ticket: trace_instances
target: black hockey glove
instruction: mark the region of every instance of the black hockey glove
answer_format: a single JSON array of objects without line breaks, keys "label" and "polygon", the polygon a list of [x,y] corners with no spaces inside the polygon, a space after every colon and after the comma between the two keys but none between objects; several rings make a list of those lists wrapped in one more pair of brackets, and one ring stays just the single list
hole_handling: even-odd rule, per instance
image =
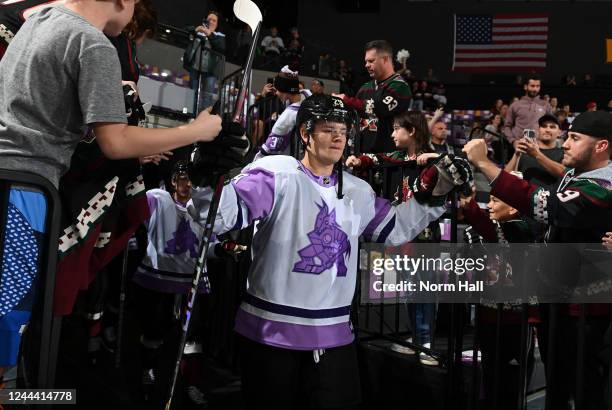
[{"label": "black hockey glove", "polygon": [[457,157],[453,155],[444,154],[436,159],[434,163],[424,168],[414,182],[412,188],[415,198],[421,203],[425,203],[438,206],[443,204],[448,194],[455,188],[471,193],[471,187],[473,183],[473,178],[471,169],[469,164],[465,159]]},{"label": "black hockey glove", "polygon": [[146,114],[141,101],[137,96],[135,100],[136,92],[130,85],[124,85],[123,88],[124,99],[126,111],[127,120],[129,125],[138,125],[140,121],[146,120]]},{"label": "black hockey glove", "polygon": [[244,166],[245,158],[249,151],[250,147],[250,142],[245,134],[245,130],[240,124],[229,121],[224,121],[222,125],[222,131],[216,139],[210,142],[199,142],[192,152],[189,164],[189,175],[192,183],[198,186],[206,185],[210,183],[212,175],[222,175],[228,173],[230,170]]}]

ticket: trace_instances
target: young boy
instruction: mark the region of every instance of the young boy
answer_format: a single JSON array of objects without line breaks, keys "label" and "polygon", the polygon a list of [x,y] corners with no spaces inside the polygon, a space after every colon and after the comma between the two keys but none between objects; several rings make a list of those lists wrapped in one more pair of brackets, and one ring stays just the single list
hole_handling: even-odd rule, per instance
[{"label": "young boy", "polygon": [[[395,245],[409,241],[444,212],[444,207],[426,205],[434,191],[444,196],[454,187],[440,176],[448,170],[440,168],[431,180],[419,180],[419,199],[393,206],[386,200],[377,197],[367,183],[347,173],[337,171],[349,134],[356,128],[357,118],[340,98],[317,94],[304,100],[298,112],[296,124],[306,153],[302,160],[280,155],[263,158],[249,165],[223,189],[214,229],[218,233],[243,228],[259,220],[252,244],[253,256],[246,295],[237,314],[235,330],[240,336],[243,371],[243,391],[247,408],[294,409],[303,395],[312,408],[340,408],[357,405],[362,400],[353,331],[349,318],[350,307],[356,285],[358,240],[362,236],[368,240]],[[201,224],[206,220],[209,201],[194,197],[187,208]],[[465,183],[458,177],[456,184]]]},{"label": "young boy", "polygon": [[[116,50],[105,36],[117,36],[132,18],[135,0],[68,0],[66,4],[44,9],[30,17],[11,41],[0,64],[0,152],[3,168],[34,173],[47,178],[57,187],[60,178],[67,170],[76,145],[82,139],[84,126],[91,126],[102,152],[110,159],[121,159],[155,154],[200,141],[212,141],[221,131],[221,119],[204,111],[190,124],[171,129],[146,129],[126,125],[126,116],[121,85],[121,72]],[[46,205],[43,195],[28,188],[12,187],[10,195],[0,294],[0,368],[16,364],[20,335],[28,321],[32,305],[34,282],[37,276],[38,242],[44,228]]]}]

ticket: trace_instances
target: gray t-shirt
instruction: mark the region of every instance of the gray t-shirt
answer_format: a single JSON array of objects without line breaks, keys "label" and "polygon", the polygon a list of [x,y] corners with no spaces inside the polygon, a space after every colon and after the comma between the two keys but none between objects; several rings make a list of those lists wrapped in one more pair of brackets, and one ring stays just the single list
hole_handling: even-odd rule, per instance
[{"label": "gray t-shirt", "polygon": [[71,157],[78,142],[83,138],[85,125],[102,122],[115,123],[127,123],[121,83],[121,70],[116,50],[102,32],[77,14],[60,5],[39,12],[27,20],[12,41],[0,63],[0,168],[32,172],[47,178],[57,187],[61,176],[68,170]]}]

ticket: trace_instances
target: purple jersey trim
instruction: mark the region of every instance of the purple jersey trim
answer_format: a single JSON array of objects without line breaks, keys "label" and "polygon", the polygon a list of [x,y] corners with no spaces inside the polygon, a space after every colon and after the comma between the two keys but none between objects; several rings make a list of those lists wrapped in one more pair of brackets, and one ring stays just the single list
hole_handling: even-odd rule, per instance
[{"label": "purple jersey trim", "polygon": [[153,215],[157,207],[157,200],[154,195],[147,193],[147,201],[149,208],[150,214]]},{"label": "purple jersey trim", "polygon": [[240,334],[252,340],[268,345],[295,350],[309,350],[329,348],[347,345],[353,342],[354,336],[349,322],[320,326],[295,324],[276,321],[261,318],[239,308],[236,318],[235,331]]},{"label": "purple jersey trim", "polygon": [[249,212],[248,219],[249,225],[255,220],[264,218],[271,212],[274,202],[274,188],[275,186],[274,173],[261,168],[253,168],[238,176],[232,183],[237,195],[246,206]]},{"label": "purple jersey trim", "polygon": [[318,319],[339,317],[349,315],[350,311],[350,306],[334,308],[312,310],[277,304],[258,298],[252,295],[247,292],[244,297],[244,301],[249,304],[260,309],[273,313],[285,315],[313,319]]},{"label": "purple jersey trim", "polygon": [[369,223],[365,229],[363,235],[366,239],[370,240],[375,231],[387,216],[391,209],[391,205],[388,200],[376,197],[375,200],[375,214],[373,219]]}]

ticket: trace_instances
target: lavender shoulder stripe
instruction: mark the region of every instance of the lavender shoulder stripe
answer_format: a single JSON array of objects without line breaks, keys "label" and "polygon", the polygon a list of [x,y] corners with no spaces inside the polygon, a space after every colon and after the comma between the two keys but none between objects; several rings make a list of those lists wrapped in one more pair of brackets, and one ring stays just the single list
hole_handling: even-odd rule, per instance
[{"label": "lavender shoulder stripe", "polygon": [[383,222],[389,213],[391,209],[391,205],[389,201],[385,199],[376,197],[374,205],[375,209],[373,218],[366,227],[363,233],[363,235],[366,239],[370,240],[377,229]]},{"label": "lavender shoulder stripe", "polygon": [[274,173],[262,168],[253,168],[235,177],[232,181],[232,185],[237,195],[245,205],[248,211],[248,223],[250,224],[255,220],[265,218],[271,211],[274,204],[275,182]]},{"label": "lavender shoulder stripe", "polygon": [[331,325],[314,326],[294,324],[264,319],[251,314],[239,308],[236,318],[235,331],[243,336],[260,343],[273,346],[295,350],[306,350],[323,349],[347,345],[353,342],[354,336],[349,322]]}]

